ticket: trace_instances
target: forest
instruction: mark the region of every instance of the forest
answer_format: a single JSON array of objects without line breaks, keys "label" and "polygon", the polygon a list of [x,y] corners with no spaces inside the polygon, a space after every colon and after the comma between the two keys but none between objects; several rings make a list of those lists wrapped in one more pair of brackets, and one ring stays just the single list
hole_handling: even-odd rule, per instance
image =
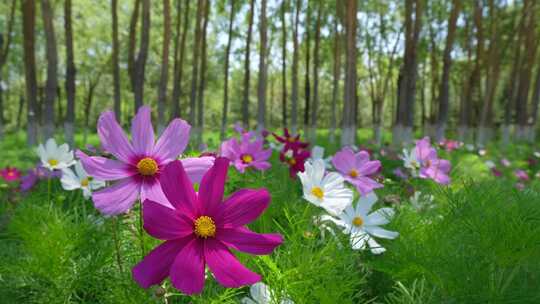
[{"label": "forest", "polygon": [[540,149],[537,124],[540,99],[540,0],[1,0],[0,5],[0,303],[240,303],[245,304],[378,303],[401,304],[444,303],[540,303]]}]

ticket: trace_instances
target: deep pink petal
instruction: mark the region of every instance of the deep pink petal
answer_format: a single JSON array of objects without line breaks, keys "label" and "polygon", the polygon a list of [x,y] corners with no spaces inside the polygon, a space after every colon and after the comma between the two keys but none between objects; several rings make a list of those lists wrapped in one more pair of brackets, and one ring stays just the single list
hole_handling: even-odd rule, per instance
[{"label": "deep pink petal", "polygon": [[190,238],[184,238],[186,239],[167,241],[158,246],[145,256],[143,260],[133,267],[132,271],[132,275],[135,281],[143,288],[149,288],[150,286],[159,284],[168,276],[172,264],[175,258],[182,249],[183,247]]},{"label": "deep pink petal", "polygon": [[139,155],[148,156],[152,154],[154,143],[154,132],[153,127],[151,123],[151,111],[150,107],[146,106],[141,106],[138,111],[135,117],[133,118],[131,131],[133,147],[134,151]]},{"label": "deep pink petal", "polygon": [[195,293],[199,293],[204,289],[205,273],[204,245],[202,241],[198,239],[193,239],[188,243],[187,243],[175,258],[169,273],[172,285],[184,293],[190,295]]},{"label": "deep pink petal", "polygon": [[215,158],[207,156],[205,157],[190,158],[180,159],[187,175],[192,183],[200,183],[205,173],[213,166]]},{"label": "deep pink petal", "polygon": [[94,156],[90,157],[83,152],[77,149],[76,155],[80,160],[82,164],[85,171],[91,176],[99,180],[105,181],[116,180],[124,178],[131,176],[135,174],[134,172],[130,172],[128,166],[121,162],[109,159],[102,157]]},{"label": "deep pink petal", "polygon": [[127,178],[117,182],[111,186],[99,191],[93,193],[92,197],[95,207],[102,213],[109,216],[116,215],[123,213],[130,209],[139,196],[140,192],[140,183],[137,183],[133,178]]},{"label": "deep pink petal", "polygon": [[212,215],[216,214],[217,210],[223,199],[224,187],[229,164],[229,159],[221,157],[216,159],[213,166],[204,176],[201,181],[198,194],[199,209],[203,214]]},{"label": "deep pink petal", "polygon": [[160,159],[163,163],[167,163],[177,158],[185,149],[189,141],[190,127],[188,123],[181,119],[178,118],[173,120],[163,132],[157,142],[153,150],[152,155],[157,158]]},{"label": "deep pink petal", "polygon": [[106,111],[100,115],[97,125],[97,129],[101,144],[104,149],[112,154],[117,158],[125,163],[129,163],[131,159],[135,156],[135,153],[132,146],[121,127],[116,120],[114,112],[110,111]]},{"label": "deep pink petal", "polygon": [[231,253],[223,243],[215,239],[209,239],[205,241],[204,251],[204,255],[208,266],[214,275],[217,281],[222,285],[229,288],[237,288],[246,285],[251,285],[261,280],[261,277],[247,268],[239,262],[235,256]]},{"label": "deep pink petal", "polygon": [[196,204],[197,196],[189,179],[183,167],[183,166],[179,159],[168,164],[161,173],[159,181],[164,194],[175,209],[177,209],[184,213],[188,214],[192,219],[197,213]]},{"label": "deep pink petal", "polygon": [[156,178],[153,180],[143,180],[141,187],[141,201],[145,202],[144,201],[148,199],[163,205],[164,206],[170,208],[174,208],[165,195],[159,182]]},{"label": "deep pink petal", "polygon": [[270,193],[265,189],[256,190],[254,189],[241,189],[230,196],[223,204],[223,212],[221,216],[220,221],[224,227],[237,227],[245,225],[257,219],[268,206],[270,201]]},{"label": "deep pink petal", "polygon": [[234,249],[247,253],[258,255],[264,255],[269,254],[278,246],[282,244],[284,238],[279,234],[262,234],[256,233],[244,227],[239,227],[237,228],[225,228],[218,230],[216,237],[219,240],[223,242],[228,246]]},{"label": "deep pink petal", "polygon": [[193,222],[190,218],[183,214],[178,210],[169,208],[150,200],[145,200],[143,204],[143,210],[144,228],[148,234],[158,239],[165,240],[179,239],[193,234]]}]

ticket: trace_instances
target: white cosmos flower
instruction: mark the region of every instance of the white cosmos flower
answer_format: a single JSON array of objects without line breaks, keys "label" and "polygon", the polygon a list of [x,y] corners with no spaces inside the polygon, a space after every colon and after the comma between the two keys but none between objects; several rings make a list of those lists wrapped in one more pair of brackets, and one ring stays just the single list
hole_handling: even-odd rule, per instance
[{"label": "white cosmos flower", "polygon": [[364,249],[368,246],[373,254],[379,254],[387,250],[379,244],[373,237],[392,239],[396,238],[400,233],[384,229],[378,226],[387,224],[394,215],[394,210],[391,208],[382,208],[370,213],[372,207],[377,200],[376,194],[372,192],[364,196],[360,196],[355,208],[351,203],[338,218],[326,217],[325,220],[331,220],[337,225],[343,227],[343,233],[349,234],[351,245],[354,250]]},{"label": "white cosmos flower", "polygon": [[273,292],[265,283],[259,282],[250,286],[250,297],[246,297],[241,300],[241,304],[269,304],[273,303],[286,304],[295,304],[291,299],[286,298],[278,302],[275,301]]},{"label": "white cosmos flower", "polygon": [[63,189],[70,191],[78,189],[82,189],[85,198],[90,198],[92,191],[101,188],[105,186],[105,182],[103,181],[92,179],[84,170],[80,162],[77,162],[74,167],[75,171],[69,168],[64,169],[62,175],[61,182]]},{"label": "white cosmos flower", "polygon": [[306,162],[304,172],[299,172],[298,175],[302,183],[303,187],[304,198],[311,203],[315,205],[323,208],[329,213],[333,215],[338,215],[352,202],[353,194],[352,190],[345,187],[343,178],[339,173],[332,172],[325,175],[325,165],[323,160],[319,159],[311,162]]},{"label": "white cosmos flower", "polygon": [[72,166],[75,162],[73,154],[73,151],[70,151],[69,146],[65,144],[58,146],[54,138],[49,138],[46,142],[45,147],[41,143],[37,149],[37,152],[41,160],[43,167],[44,167],[52,171],[57,169],[62,170]]},{"label": "white cosmos flower", "polygon": [[416,150],[417,149],[413,148],[409,150],[403,148],[403,153],[401,157],[401,158],[404,162],[404,167],[410,170],[413,176],[417,176],[417,172],[420,167],[420,163],[416,155]]},{"label": "white cosmos flower", "polygon": [[307,160],[312,161],[319,159],[323,160],[325,165],[326,169],[331,169],[332,167],[331,161],[332,157],[331,156],[324,158],[324,148],[316,145],[316,146],[313,147],[311,151],[311,157]]}]

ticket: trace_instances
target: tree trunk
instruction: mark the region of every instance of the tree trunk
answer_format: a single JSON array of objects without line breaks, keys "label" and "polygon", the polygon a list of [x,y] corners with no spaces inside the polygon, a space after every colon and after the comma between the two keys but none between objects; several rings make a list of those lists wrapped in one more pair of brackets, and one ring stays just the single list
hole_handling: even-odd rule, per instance
[{"label": "tree trunk", "polygon": [[304,132],[308,137],[309,120],[311,97],[310,69],[311,65],[310,58],[311,46],[310,48],[311,36],[310,34],[311,30],[311,15],[310,4],[308,0],[306,3],[306,17],[304,26],[305,36],[305,56],[306,61],[305,66],[304,91],[305,97],[304,112]]},{"label": "tree trunk", "polygon": [[167,103],[167,89],[169,73],[169,44],[171,37],[171,33],[170,0],[163,0],[163,19],[164,23],[163,28],[162,56],[161,65],[161,71],[159,84],[158,91],[158,134],[161,134],[164,128],[166,120],[165,115],[165,111]]},{"label": "tree trunk", "polygon": [[311,125],[309,134],[312,142],[315,143],[316,141],[317,121],[317,117],[319,104],[319,77],[320,55],[320,42],[322,15],[322,2],[318,0],[315,37],[314,56],[313,81],[313,99],[311,115]]},{"label": "tree trunk", "polygon": [[342,147],[355,145],[356,139],[356,116],[355,112],[356,108],[356,96],[357,74],[356,66],[357,58],[356,36],[357,28],[357,0],[347,0],[346,5],[346,22],[345,26],[346,36],[346,60],[345,79],[344,98],[342,126],[341,145]]},{"label": "tree trunk", "polygon": [[227,125],[228,103],[228,93],[229,73],[230,57],[230,53],[231,49],[233,32],[232,33],[233,28],[235,8],[235,0],[230,0],[230,14],[228,32],[228,38],[225,55],[224,80],[224,94],[222,114],[222,118],[220,134],[221,141],[225,139],[225,133]]},{"label": "tree trunk", "polygon": [[249,103],[250,81],[250,52],[252,36],[252,31],[254,15],[254,10],[255,0],[250,0],[249,18],[248,25],[248,29],[246,41],[244,68],[243,96],[242,109],[242,121],[244,128],[249,128]]},{"label": "tree trunk", "polygon": [[137,37],[137,26],[140,12],[141,0],[135,0],[133,12],[131,16],[129,31],[128,61],[128,72],[130,80],[131,87],[133,92],[135,92],[135,57]]},{"label": "tree trunk", "polygon": [[118,24],[118,13],[117,15],[118,0],[112,0],[111,4],[112,24],[112,54],[113,76],[114,100],[114,110],[117,121],[121,124],[121,118],[122,116],[121,103],[120,72],[119,67],[119,51]]},{"label": "tree trunk", "polygon": [[443,68],[440,85],[438,98],[439,100],[439,106],[437,119],[436,136],[437,141],[442,140],[445,136],[445,132],[448,121],[449,101],[449,88],[450,74],[452,63],[452,59],[451,55],[455,38],[457,21],[460,13],[462,1],[458,0],[452,0],[452,8],[448,22],[446,42],[443,57]]},{"label": "tree trunk", "polygon": [[[180,97],[182,93],[183,66],[186,50],[185,52],[186,38],[188,34],[187,30],[189,23],[189,16],[190,0],[185,0],[182,30],[182,35],[180,32],[180,24],[181,2],[182,1],[178,0],[177,11],[177,21],[175,45],[175,53],[173,85],[171,108],[171,120],[182,115],[181,114]],[[180,39],[180,34],[181,36],[181,40],[179,44],[178,41]]]},{"label": "tree trunk", "polygon": [[47,78],[45,90],[44,111],[44,138],[50,138],[54,136],[54,129],[55,125],[54,116],[55,116],[54,109],[58,84],[57,73],[58,56],[56,46],[56,39],[53,22],[54,18],[54,13],[48,0],[41,0],[41,8],[46,41]]},{"label": "tree trunk", "polygon": [[85,145],[87,142],[88,135],[90,126],[90,122],[91,112],[94,96],[95,90],[97,86],[99,83],[101,76],[101,72],[100,70],[97,74],[95,81],[90,78],[89,77],[85,106],[85,113],[84,128],[83,141]]},{"label": "tree trunk", "polygon": [[203,25],[202,42],[202,48],[201,69],[199,86],[198,101],[197,122],[195,130],[196,140],[197,144],[199,145],[203,143],[204,117],[204,94],[206,85],[207,63],[207,29],[209,17],[210,9],[210,0],[206,0],[204,5],[205,7],[205,13]]},{"label": "tree trunk", "polygon": [[282,52],[282,123],[283,127],[287,127],[287,73],[286,69],[287,53],[287,48],[286,50],[287,42],[287,34],[285,14],[287,10],[288,0],[283,0],[281,8],[281,13],[280,15],[281,19],[282,41],[281,40]]},{"label": "tree trunk", "polygon": [[37,145],[37,119],[36,115],[37,105],[37,84],[36,75],[35,52],[35,1],[29,0],[22,0],[23,29],[24,49],[23,47],[24,55],[25,83],[26,88],[27,110],[27,142],[29,146]]},{"label": "tree trunk", "polygon": [[204,7],[203,6],[204,3],[203,0],[198,0],[197,5],[197,13],[195,27],[195,40],[193,44],[192,71],[191,87],[190,102],[190,109],[189,122],[192,126],[196,126],[196,112],[197,90],[197,86],[199,77],[198,73],[199,69],[199,57],[201,41],[201,21]]},{"label": "tree trunk", "polygon": [[339,86],[341,75],[341,50],[340,45],[341,37],[339,27],[339,19],[341,10],[337,4],[336,6],[336,14],[334,18],[334,35],[333,58],[333,71],[332,94],[331,112],[330,121],[330,126],[329,139],[331,143],[335,143],[335,136],[337,124],[337,106],[339,91]]},{"label": "tree trunk", "polygon": [[298,41],[298,32],[299,18],[301,7],[301,1],[297,0],[295,9],[296,9],[294,22],[293,39],[293,52],[292,75],[292,79],[291,102],[291,125],[292,133],[295,134],[298,128],[298,62],[299,58]]},{"label": "tree trunk", "polygon": [[0,140],[3,138],[5,121],[4,116],[3,90],[4,90],[3,86],[1,85],[2,81],[2,73],[3,67],[7,61],[7,59],[9,52],[14,21],[15,20],[16,0],[12,0],[10,11],[9,18],[7,22],[7,30],[5,34],[6,40],[4,47],[4,34],[0,32]]},{"label": "tree trunk", "polygon": [[150,0],[142,0],[142,15],[141,34],[141,38],[139,52],[135,61],[134,72],[134,80],[135,88],[134,86],[135,109],[134,107],[135,112],[143,105],[144,101],[144,92],[145,74],[145,70],[148,54],[151,21],[150,18],[150,8],[151,10]]},{"label": "tree trunk", "polygon": [[258,100],[257,126],[257,130],[260,134],[265,128],[266,120],[266,110],[267,72],[266,57],[268,52],[267,47],[267,23],[266,10],[267,0],[261,0],[261,9],[259,21],[260,36],[259,57],[259,65],[258,86],[257,90]]},{"label": "tree trunk", "polygon": [[540,66],[538,66],[536,74],[536,78],[533,90],[532,99],[532,106],[530,119],[529,119],[531,123],[530,124],[531,126],[529,132],[528,140],[531,141],[535,141],[536,139],[536,126],[538,115],[538,109],[540,101]]},{"label": "tree trunk", "polygon": [[76,88],[75,84],[76,74],[76,69],[74,63],[73,36],[72,27],[71,10],[72,4],[71,0],[66,0],[64,4],[65,33],[66,47],[66,82],[67,112],[64,127],[66,141],[72,148],[74,145],[74,137],[75,115],[75,93]]}]

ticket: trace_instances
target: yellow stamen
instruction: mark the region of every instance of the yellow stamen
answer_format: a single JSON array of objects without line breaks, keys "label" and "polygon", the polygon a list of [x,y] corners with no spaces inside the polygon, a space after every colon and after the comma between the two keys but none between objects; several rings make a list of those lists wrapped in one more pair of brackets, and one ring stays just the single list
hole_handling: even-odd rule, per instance
[{"label": "yellow stamen", "polygon": [[81,180],[81,186],[83,187],[87,187],[89,184],[89,179],[87,178],[85,178]]},{"label": "yellow stamen", "polygon": [[58,165],[59,161],[55,159],[49,159],[48,162],[50,166],[54,166]]},{"label": "yellow stamen", "polygon": [[248,154],[243,154],[241,158],[242,160],[245,164],[249,164],[249,163],[253,162],[253,158],[252,156]]},{"label": "yellow stamen", "polygon": [[292,158],[288,160],[289,164],[291,165],[295,165],[296,164],[296,160],[293,158]]},{"label": "yellow stamen", "polygon": [[319,199],[323,199],[324,195],[324,194],[323,190],[319,187],[313,187],[311,191],[312,194]]},{"label": "yellow stamen", "polygon": [[357,170],[353,169],[349,172],[350,177],[354,178],[358,177],[359,174]]},{"label": "yellow stamen", "polygon": [[157,162],[153,159],[149,157],[147,157],[142,159],[137,163],[137,167],[138,171],[141,175],[148,176],[154,175],[158,170],[158,166]]},{"label": "yellow stamen", "polygon": [[362,226],[364,222],[362,218],[358,216],[353,219],[352,224],[357,227],[358,227]]},{"label": "yellow stamen", "polygon": [[214,237],[216,232],[216,227],[215,223],[211,217],[207,216],[201,216],[195,220],[194,227],[194,232],[198,237],[203,238]]}]

